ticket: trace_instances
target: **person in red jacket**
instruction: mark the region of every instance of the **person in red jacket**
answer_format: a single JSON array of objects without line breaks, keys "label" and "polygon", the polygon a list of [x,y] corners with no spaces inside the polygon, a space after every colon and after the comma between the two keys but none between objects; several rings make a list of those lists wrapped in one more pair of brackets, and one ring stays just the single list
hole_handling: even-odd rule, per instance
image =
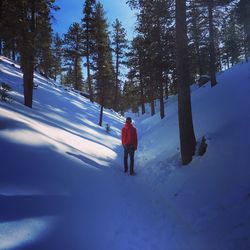
[{"label": "person in red jacket", "polygon": [[132,123],[132,119],[129,117],[127,117],[126,122],[123,128],[122,129],[122,144],[124,148],[124,171],[127,172],[128,170],[128,154],[130,158],[130,175],[134,175],[134,156],[135,150],[137,150],[138,143],[137,136],[137,132],[135,127],[133,127]]}]

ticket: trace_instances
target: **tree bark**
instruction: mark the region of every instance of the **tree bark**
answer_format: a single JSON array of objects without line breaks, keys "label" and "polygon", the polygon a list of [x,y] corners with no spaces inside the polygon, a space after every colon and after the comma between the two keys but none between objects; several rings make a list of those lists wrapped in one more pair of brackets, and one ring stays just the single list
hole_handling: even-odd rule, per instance
[{"label": "tree bark", "polygon": [[165,86],[165,95],[166,99],[168,99],[169,91],[169,78],[166,72]]},{"label": "tree bark", "polygon": [[200,76],[204,74],[203,65],[201,62],[200,44],[200,30],[198,27],[198,18],[199,14],[197,8],[197,2],[196,4],[194,0],[191,4],[191,7],[194,14],[192,19],[192,23],[194,31],[194,44],[196,56],[196,69],[198,72],[198,73]]},{"label": "tree bark", "polygon": [[[2,8],[3,4],[3,0],[0,0],[0,29],[2,29],[1,25],[2,27],[1,19],[2,21],[2,14],[3,10],[2,12],[3,6]],[[0,34],[0,55],[2,55],[2,38]]]},{"label": "tree bark", "polygon": [[87,39],[86,43],[87,47],[86,45],[86,59],[87,73],[87,77],[88,87],[89,91],[90,101],[93,102],[93,93],[91,81],[90,68],[90,47],[89,43],[90,45],[89,29],[89,24],[87,21],[86,26],[87,28],[86,33],[86,41]]},{"label": "tree bark", "polygon": [[217,84],[216,75],[216,65],[215,67],[216,59],[215,53],[214,36],[214,29],[213,18],[213,14],[214,0],[208,0],[208,4],[209,20],[209,44],[210,62],[210,77],[211,87],[213,87]]},{"label": "tree bark", "polygon": [[12,55],[12,60],[15,61],[16,59],[16,54],[15,41],[16,40],[12,39],[12,45],[11,49]]},{"label": "tree bark", "polygon": [[105,90],[104,88],[106,87],[102,86],[101,89],[101,95],[100,104],[101,106],[99,120],[99,126],[102,126],[103,116],[103,111],[105,103]]},{"label": "tree bark", "polygon": [[141,105],[142,111],[142,115],[145,114],[146,110],[145,112],[145,105],[144,92],[144,88],[142,74],[141,69],[139,70],[140,86],[140,95]]},{"label": "tree bark", "polygon": [[89,91],[90,101],[93,102],[93,94],[91,81],[90,68],[90,63],[89,56],[87,56],[87,77],[88,87]]},{"label": "tree bark", "polygon": [[249,52],[248,48],[247,43],[246,45],[247,39],[247,34],[246,33],[248,32],[244,31],[245,35],[244,33],[244,41],[245,39],[244,43],[244,47],[245,59],[247,63],[248,61],[248,52],[249,54],[248,50]]},{"label": "tree bark", "polygon": [[35,3],[33,0],[31,3],[31,19],[27,20],[28,13],[27,10],[27,6],[23,6],[24,8],[24,21],[23,31],[22,60],[23,72],[24,94],[24,104],[29,107],[32,108],[33,95],[33,88],[34,60],[34,51],[35,29]]},{"label": "tree bark", "polygon": [[149,82],[150,86],[150,100],[151,112],[151,116],[155,115],[155,111],[154,96],[154,86],[153,82],[154,80],[151,74],[150,79],[150,84]]},{"label": "tree bark", "polygon": [[24,58],[25,62],[24,63],[23,75],[24,91],[24,104],[29,107],[32,108],[33,92],[33,82],[34,64],[34,57],[32,52],[30,52],[30,55]]},{"label": "tree bark", "polygon": [[118,44],[117,42],[116,52],[117,50],[116,59],[116,66],[115,81],[115,92],[114,107],[117,112],[118,101],[118,97],[119,83],[119,59],[118,48]]},{"label": "tree bark", "polygon": [[104,107],[101,103],[101,107],[99,121],[99,126],[102,126],[103,114],[103,109]]},{"label": "tree bark", "polygon": [[188,66],[187,34],[186,13],[186,1],[180,0],[176,0],[176,63],[177,77],[178,99],[178,109],[179,125],[179,129],[181,152],[181,156],[183,165],[190,163],[195,152],[196,141],[193,126],[191,106],[191,102],[190,89],[188,82],[189,77]]},{"label": "tree bark", "polygon": [[247,46],[247,57],[249,57],[250,55],[250,23],[248,22],[245,24],[246,28],[246,32]]},{"label": "tree bark", "polygon": [[74,72],[74,79],[75,77],[74,82],[74,88],[77,89],[78,89],[78,60],[77,55],[74,60],[74,67],[75,71]]},{"label": "tree bark", "polygon": [[164,97],[163,82],[162,75],[160,75],[159,80],[160,96],[160,116],[162,120],[165,116],[165,112],[164,101]]},{"label": "tree bark", "polygon": [[157,78],[158,78],[158,83],[160,94],[160,116],[162,120],[165,116],[164,99],[164,93],[163,80],[164,82],[163,75],[163,67],[162,56],[163,54],[161,40],[161,30],[160,21],[158,18],[157,22],[158,30],[158,36],[157,40],[158,44],[158,56],[159,70]]}]

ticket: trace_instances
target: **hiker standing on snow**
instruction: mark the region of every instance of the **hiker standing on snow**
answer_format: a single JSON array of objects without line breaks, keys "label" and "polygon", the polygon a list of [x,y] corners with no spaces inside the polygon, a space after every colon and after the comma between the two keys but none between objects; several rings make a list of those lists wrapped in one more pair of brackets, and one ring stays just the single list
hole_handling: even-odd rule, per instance
[{"label": "hiker standing on snow", "polygon": [[134,175],[134,154],[138,144],[137,137],[137,132],[135,127],[133,127],[132,123],[132,119],[129,117],[127,117],[126,122],[123,128],[122,129],[122,144],[124,148],[124,172],[127,172],[128,170],[128,154],[130,158],[130,175]]}]

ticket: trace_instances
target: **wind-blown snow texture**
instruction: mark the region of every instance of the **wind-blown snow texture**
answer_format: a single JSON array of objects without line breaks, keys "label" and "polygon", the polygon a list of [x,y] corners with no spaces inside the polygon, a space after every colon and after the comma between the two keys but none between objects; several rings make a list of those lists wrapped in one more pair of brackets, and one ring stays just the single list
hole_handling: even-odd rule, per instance
[{"label": "wind-blown snow texture", "polygon": [[250,249],[250,114],[250,64],[240,64],[218,75],[218,85],[211,89],[209,85],[201,88],[192,88],[193,117],[196,135],[199,142],[204,135],[207,139],[208,145],[207,152],[203,157],[195,156],[191,164],[182,168],[180,164],[177,110],[176,95],[166,101],[166,118],[160,121],[159,114],[152,117],[148,115],[137,117],[132,114],[139,134],[139,145],[136,155],[135,163],[136,177],[130,177],[123,173],[122,148],[120,144],[120,131],[123,125],[124,118],[109,110],[104,111],[104,126],[107,122],[111,127],[110,134],[97,125],[99,116],[99,106],[76,93],[64,89],[52,81],[35,74],[35,83],[39,85],[34,91],[34,104],[32,109],[23,106],[22,74],[18,65],[6,58],[0,57],[0,81],[4,81],[13,88],[12,96],[14,101],[10,103],[0,103],[0,249],[11,249],[122,250],[244,250]]}]

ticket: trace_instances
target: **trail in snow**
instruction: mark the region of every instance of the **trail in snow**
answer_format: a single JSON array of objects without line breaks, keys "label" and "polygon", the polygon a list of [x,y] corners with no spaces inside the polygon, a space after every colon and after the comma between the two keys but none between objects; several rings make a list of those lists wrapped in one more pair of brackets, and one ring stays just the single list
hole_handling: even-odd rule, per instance
[{"label": "trail in snow", "polygon": [[[32,249],[124,249],[165,249],[167,245],[173,249],[190,249],[190,245],[181,241],[172,241],[172,237],[179,235],[182,239],[188,235],[191,227],[180,214],[176,213],[165,198],[160,195],[147,184],[139,173],[134,178],[123,173],[122,160],[123,156],[122,147],[116,147],[117,157],[109,162],[111,166],[105,167],[88,159],[76,148],[71,148],[69,153],[67,144],[61,141],[51,144],[42,143],[42,138],[37,138],[41,145],[19,145],[2,137],[1,139],[2,153],[5,157],[6,164],[2,169],[1,182],[2,192],[5,187],[4,196],[0,197],[0,203],[5,204],[5,211],[2,218],[3,223],[24,219],[25,225],[29,227],[29,218],[36,218],[31,225],[39,224],[38,218],[44,219],[45,226],[40,236],[33,243],[29,242],[18,245],[17,249]],[[26,128],[24,123],[19,124],[10,118],[4,122],[6,126],[4,130]],[[56,154],[56,146],[70,157],[66,159],[65,154]],[[13,231],[20,235],[24,227]],[[80,169],[87,164],[91,165],[89,169]],[[27,232],[21,238],[29,237],[29,230]],[[3,231],[4,236],[9,235],[9,232]],[[11,207],[15,207],[11,211],[7,209]],[[22,165],[15,164],[22,161]],[[61,133],[65,133],[64,129]],[[29,164],[31,160],[33,164]]]},{"label": "trail in snow", "polygon": [[[6,221],[10,221],[18,219],[24,219],[27,217],[56,216],[57,221],[50,231],[49,235],[31,245],[25,245],[24,249],[126,249],[161,249],[162,240],[166,240],[167,231],[162,220],[162,212],[164,215],[164,208],[159,214],[159,206],[155,205],[155,197],[134,178],[129,177],[122,172],[120,166],[115,166],[108,169],[91,172],[87,177],[92,179],[86,184],[86,172],[76,171],[72,170],[72,163],[68,162],[69,165],[67,169],[61,169],[55,168],[48,169],[46,157],[43,162],[39,164],[37,162],[35,173],[30,169],[26,169],[22,168],[19,178],[15,177],[15,184],[20,191],[22,185],[27,189],[32,188],[33,192],[36,193],[34,189],[43,190],[44,194],[12,195],[0,198],[1,202],[15,207],[15,211],[10,212],[5,212]],[[24,148],[17,153],[9,144],[2,144],[5,148],[4,152],[6,156],[13,154],[20,160],[28,149]],[[18,173],[18,169],[11,169],[9,175],[9,179],[7,179],[7,168],[4,179],[10,186],[13,172]],[[59,165],[64,159],[59,158],[54,162]],[[156,236],[153,232],[157,233],[162,230],[162,237]],[[57,189],[67,194],[57,194]],[[57,183],[53,177],[50,181],[52,175],[56,175]],[[52,192],[54,196],[47,195],[46,192]],[[43,154],[47,154],[45,148],[39,150],[43,150]],[[99,165],[99,170],[103,167]],[[61,172],[56,174],[57,170]]]},{"label": "trail in snow", "polygon": [[[94,161],[86,157],[78,147],[74,149],[74,142],[70,147],[67,141],[61,140],[67,132],[64,128],[58,127],[53,123],[48,124],[52,127],[44,133],[43,123],[37,123],[37,118],[30,120],[29,116],[24,117],[21,113],[17,116],[17,110],[6,107],[1,113],[6,115],[1,131],[1,154],[5,156],[1,176],[1,191],[0,201],[4,206],[1,223],[5,223],[1,234],[6,237],[2,240],[7,250],[11,243],[5,241],[10,232],[20,235],[20,244],[16,244],[18,249],[49,249],[164,249],[169,233],[170,228],[166,227],[166,214],[167,210],[155,193],[150,190],[138,177],[130,177],[122,172],[122,147],[116,147],[116,156],[115,161],[110,158],[109,167],[102,166],[99,160]],[[37,233],[42,234],[33,241],[24,240],[33,232],[29,232],[31,223],[33,228],[37,223]],[[57,135],[59,140],[54,141],[50,132],[51,128]],[[25,225],[17,227],[17,220],[22,221]],[[38,127],[42,127],[40,134],[35,131]],[[34,125],[33,132],[29,127]],[[89,168],[81,169],[88,164]],[[11,118],[14,113],[15,117]]]}]

